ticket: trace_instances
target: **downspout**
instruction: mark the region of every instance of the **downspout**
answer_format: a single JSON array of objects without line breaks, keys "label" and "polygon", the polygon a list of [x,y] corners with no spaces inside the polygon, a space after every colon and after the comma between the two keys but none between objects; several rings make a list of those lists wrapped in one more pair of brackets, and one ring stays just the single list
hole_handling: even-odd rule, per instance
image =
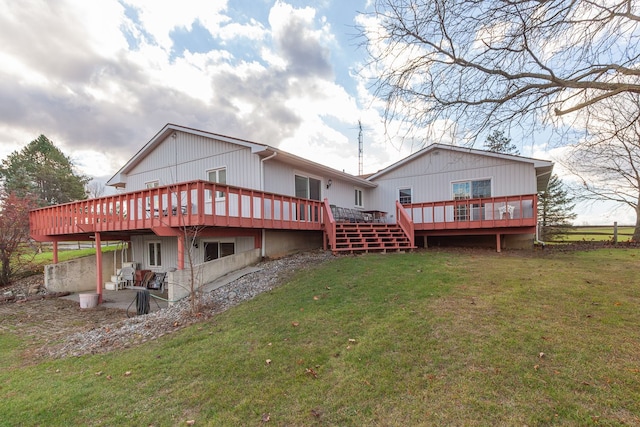
[{"label": "downspout", "polygon": [[[277,152],[273,152],[273,154],[262,159],[260,164],[261,168],[260,175],[261,182],[261,186],[260,190],[264,192],[265,191],[264,166],[264,162],[268,160],[272,159],[277,156]],[[262,234],[261,239],[261,257],[265,258],[266,254],[265,246],[266,238],[266,233],[264,227],[261,231]]]}]

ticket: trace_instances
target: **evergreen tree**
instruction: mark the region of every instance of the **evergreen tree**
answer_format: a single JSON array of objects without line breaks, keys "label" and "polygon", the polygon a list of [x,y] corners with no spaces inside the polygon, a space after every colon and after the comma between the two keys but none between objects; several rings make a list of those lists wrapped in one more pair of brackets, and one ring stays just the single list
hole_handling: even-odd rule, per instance
[{"label": "evergreen tree", "polygon": [[87,198],[85,186],[89,181],[88,177],[74,172],[74,166],[71,160],[44,135],[40,135],[20,151],[13,152],[3,161],[0,167],[0,178],[7,193],[12,193],[21,198],[29,196],[35,197],[42,206],[53,205]]},{"label": "evergreen tree", "polygon": [[485,147],[488,151],[506,154],[519,155],[521,154],[515,145],[511,143],[511,139],[509,137],[505,136],[503,131],[495,130],[487,137]]},{"label": "evergreen tree", "polygon": [[538,193],[538,216],[541,227],[541,239],[544,241],[551,240],[557,236],[564,234],[572,227],[570,221],[576,218],[577,214],[572,211],[575,205],[572,198],[558,176],[554,174],[550,179],[546,190]]}]

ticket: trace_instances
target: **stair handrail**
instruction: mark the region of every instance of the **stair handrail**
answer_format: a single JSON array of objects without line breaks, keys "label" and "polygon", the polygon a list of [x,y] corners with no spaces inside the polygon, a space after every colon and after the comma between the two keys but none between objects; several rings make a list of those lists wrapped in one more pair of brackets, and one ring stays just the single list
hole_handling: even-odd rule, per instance
[{"label": "stair handrail", "polygon": [[[325,198],[323,202],[324,216],[323,214],[325,229],[325,233],[327,236],[331,249],[335,249],[336,243],[336,222],[332,212],[330,204],[328,198]],[[323,242],[326,246],[326,239],[323,239]],[[324,250],[328,249],[325,246]]]},{"label": "stair handrail", "polygon": [[412,220],[402,205],[396,199],[396,216],[398,225],[409,239],[411,248],[415,248],[414,240],[415,242],[414,224]]}]

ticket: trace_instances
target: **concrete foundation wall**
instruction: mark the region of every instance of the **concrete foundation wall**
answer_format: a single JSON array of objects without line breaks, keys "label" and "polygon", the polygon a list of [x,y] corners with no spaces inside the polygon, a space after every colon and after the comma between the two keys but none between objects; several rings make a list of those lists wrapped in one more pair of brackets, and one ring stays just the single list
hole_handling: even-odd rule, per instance
[{"label": "concrete foundation wall", "polygon": [[322,231],[294,231],[272,230],[266,230],[263,244],[265,248],[265,256],[272,258],[276,258],[292,254],[298,252],[322,248]]},{"label": "concrete foundation wall", "polygon": [[[200,264],[194,266],[194,289],[211,282],[229,273],[257,263],[261,260],[260,248],[247,251]],[[189,268],[182,269],[167,273],[168,295],[169,301],[177,301],[186,297],[191,293],[191,276]]]},{"label": "concrete foundation wall", "polygon": [[534,249],[534,235],[526,234],[521,235],[504,235],[504,247],[508,249]]},{"label": "concrete foundation wall", "polygon": [[[96,291],[96,256],[95,255],[44,266],[44,274],[45,288],[50,292],[71,292],[92,291]],[[102,258],[103,265],[102,286],[106,282],[110,281],[112,275],[115,274],[115,268],[121,268],[121,251],[103,253]],[[114,269],[114,257],[116,266]]]}]

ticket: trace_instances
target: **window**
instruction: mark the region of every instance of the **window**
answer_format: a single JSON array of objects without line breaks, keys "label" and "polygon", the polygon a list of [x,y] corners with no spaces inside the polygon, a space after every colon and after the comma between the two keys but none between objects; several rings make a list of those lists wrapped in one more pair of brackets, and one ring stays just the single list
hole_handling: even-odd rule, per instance
[{"label": "window", "polygon": [[[159,182],[160,181],[156,180],[154,181],[150,181],[145,183],[145,187],[148,189],[159,187]],[[151,207],[151,197],[145,197],[146,201],[146,207],[148,215],[151,215],[150,209]],[[153,200],[155,208],[155,213],[154,213],[157,217],[158,196],[154,194],[153,199]]]},{"label": "window", "polygon": [[[491,197],[491,179],[485,179],[483,180],[473,180],[457,182],[452,183],[452,188],[453,198],[456,200],[483,198]],[[458,221],[480,220],[484,219],[484,204],[473,203],[471,204],[457,204],[455,208],[455,219]]]},{"label": "window", "polygon": [[400,204],[404,205],[405,204],[411,204],[412,202],[412,189],[410,188],[402,188],[400,189],[399,190],[399,194],[398,199]]},{"label": "window", "polygon": [[[226,168],[220,168],[216,169],[207,171],[207,177],[208,181],[219,184],[224,184],[225,186],[227,182],[226,179]],[[216,191],[216,199],[220,199],[225,197],[224,192],[220,191]]]},{"label": "window", "polygon": [[161,267],[162,263],[161,256],[161,242],[148,242],[148,257],[150,267]]},{"label": "window", "polygon": [[231,255],[235,254],[235,244],[232,242],[204,242],[204,262],[210,261]]},{"label": "window", "polygon": [[321,196],[320,192],[321,186],[321,180],[313,178],[299,175],[295,175],[295,197],[301,198],[305,198],[315,200],[321,200]]},{"label": "window", "polygon": [[491,182],[490,178],[485,180],[477,180],[457,182],[452,183],[452,188],[453,198],[457,200],[473,198],[484,198],[491,197]]},{"label": "window", "polygon": [[[295,197],[301,198],[305,198],[319,201],[321,197],[321,180],[301,175],[295,175]],[[299,219],[302,220],[314,218],[316,221],[319,218],[317,208],[312,212],[306,212],[311,207],[302,203],[299,206]]]},{"label": "window", "polygon": [[355,207],[362,207],[364,206],[363,201],[363,192],[361,189],[355,188]]}]

